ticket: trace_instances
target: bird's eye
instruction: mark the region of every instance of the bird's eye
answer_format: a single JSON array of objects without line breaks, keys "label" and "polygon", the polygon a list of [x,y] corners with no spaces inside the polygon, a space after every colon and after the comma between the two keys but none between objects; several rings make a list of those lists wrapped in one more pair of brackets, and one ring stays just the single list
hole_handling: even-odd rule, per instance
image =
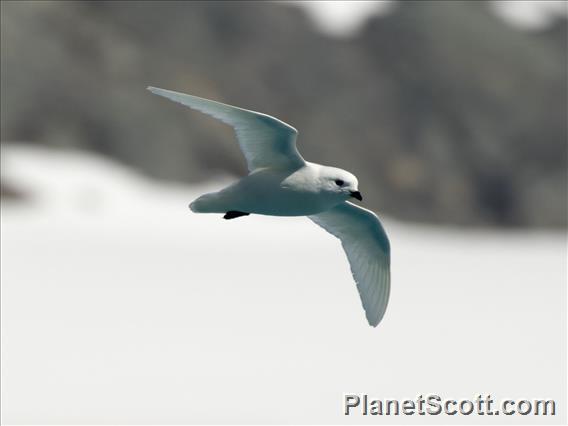
[{"label": "bird's eye", "polygon": [[340,179],[336,179],[338,180],[335,180],[335,182],[338,186],[342,186],[344,185],[344,181]]}]

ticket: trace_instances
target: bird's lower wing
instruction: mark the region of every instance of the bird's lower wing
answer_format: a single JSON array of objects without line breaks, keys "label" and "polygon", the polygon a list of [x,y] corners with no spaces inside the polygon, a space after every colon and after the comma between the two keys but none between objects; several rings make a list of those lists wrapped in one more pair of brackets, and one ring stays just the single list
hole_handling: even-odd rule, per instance
[{"label": "bird's lower wing", "polygon": [[348,202],[344,202],[330,210],[316,215],[309,216],[310,219],[330,233],[340,239],[350,264],[352,274],[357,285],[368,322],[372,326],[377,326],[383,317],[388,303],[390,288],[390,246],[388,238],[378,218],[373,212]]},{"label": "bird's lower wing", "polygon": [[297,130],[285,123],[268,115],[181,93],[153,87],[147,87],[151,92],[212,116],[232,126],[235,130],[240,147],[247,161],[248,169],[252,172],[257,169],[264,168],[295,169],[302,166],[305,162],[297,150],[296,145]]}]

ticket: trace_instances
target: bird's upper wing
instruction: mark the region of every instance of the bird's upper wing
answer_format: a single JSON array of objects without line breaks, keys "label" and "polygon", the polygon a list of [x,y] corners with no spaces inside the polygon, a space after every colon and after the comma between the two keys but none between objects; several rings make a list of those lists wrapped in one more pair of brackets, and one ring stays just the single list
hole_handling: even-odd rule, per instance
[{"label": "bird's upper wing", "polygon": [[297,150],[296,145],[297,130],[285,123],[271,116],[256,112],[247,110],[194,96],[159,88],[147,87],[151,92],[212,116],[232,126],[235,130],[240,147],[246,159],[249,172],[261,168],[295,169],[302,166],[306,163]]},{"label": "bird's upper wing", "polygon": [[313,221],[330,233],[340,239],[349,261],[352,273],[357,285],[368,322],[372,326],[377,326],[386,311],[390,290],[390,245],[386,234],[378,218],[373,212],[348,202],[345,202],[329,210],[309,217]]}]

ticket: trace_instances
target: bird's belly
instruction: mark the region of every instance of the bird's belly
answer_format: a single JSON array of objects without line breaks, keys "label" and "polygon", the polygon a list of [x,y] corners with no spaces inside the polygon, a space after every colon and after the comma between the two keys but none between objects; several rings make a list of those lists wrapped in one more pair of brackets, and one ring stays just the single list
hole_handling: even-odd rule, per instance
[{"label": "bird's belly", "polygon": [[245,212],[265,215],[284,216],[303,216],[316,214],[326,210],[334,206],[337,202],[333,202],[309,192],[300,192],[283,188],[278,188],[278,190],[264,191],[261,193],[257,193],[254,199],[247,199],[242,207]]}]

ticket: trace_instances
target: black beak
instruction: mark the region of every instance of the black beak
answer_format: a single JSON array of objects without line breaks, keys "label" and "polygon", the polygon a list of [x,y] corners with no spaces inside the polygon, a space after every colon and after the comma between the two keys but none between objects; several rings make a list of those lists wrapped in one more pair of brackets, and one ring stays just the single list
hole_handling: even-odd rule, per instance
[{"label": "black beak", "polygon": [[350,193],[352,197],[358,199],[360,201],[362,201],[364,199],[359,191],[351,191]]}]

